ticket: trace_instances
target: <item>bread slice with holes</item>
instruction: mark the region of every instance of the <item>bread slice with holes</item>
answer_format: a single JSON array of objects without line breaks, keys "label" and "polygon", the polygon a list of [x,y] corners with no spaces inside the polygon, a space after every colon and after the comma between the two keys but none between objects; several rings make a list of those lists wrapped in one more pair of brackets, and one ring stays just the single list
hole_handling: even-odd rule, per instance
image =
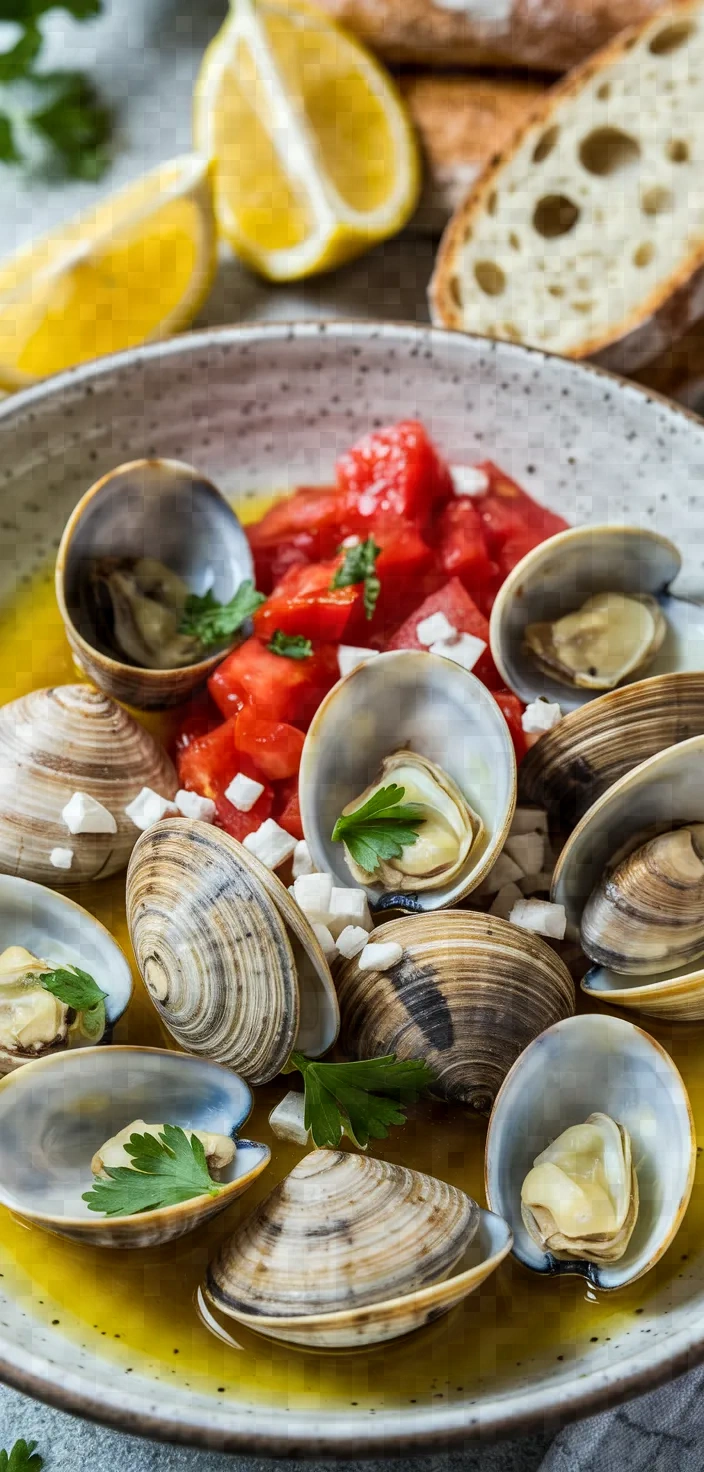
[{"label": "bread slice with holes", "polygon": [[627,375],[665,351],[704,311],[704,0],[682,0],[641,27],[625,32],[546,96],[503,153],[494,160],[451,221],[441,244],[430,292],[434,321],[451,328],[516,341],[577,359],[590,358]]}]

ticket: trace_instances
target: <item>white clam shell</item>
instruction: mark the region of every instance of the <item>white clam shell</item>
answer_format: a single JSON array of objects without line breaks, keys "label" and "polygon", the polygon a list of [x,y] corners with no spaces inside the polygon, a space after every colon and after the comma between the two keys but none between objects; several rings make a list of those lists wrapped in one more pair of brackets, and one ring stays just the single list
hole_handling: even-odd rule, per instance
[{"label": "white clam shell", "polygon": [[[548,1029],[525,1050],[507,1076],[494,1104],[486,1142],[486,1192],[491,1209],[507,1219],[514,1236],[514,1256],[536,1272],[580,1274],[601,1290],[619,1289],[643,1275],[662,1257],[681,1225],[692,1190],[696,1157],[696,1137],[689,1099],[675,1063],[655,1040],[629,1022],[610,1016],[595,1015],[569,1018]],[[570,1125],[584,1122],[594,1112],[604,1112],[627,1129],[631,1137],[640,1201],[637,1221],[625,1255],[616,1263],[599,1265],[582,1260],[560,1261],[541,1251],[528,1232],[521,1218],[521,1186],[537,1155]]]},{"label": "white clam shell", "polygon": [[355,887],[340,843],[332,843],[331,832],[342,811],[374,781],[384,759],[398,749],[415,750],[450,775],[484,823],[484,833],[473,846],[461,873],[447,885],[414,893],[391,894],[374,885],[366,888],[374,909],[428,910],[452,906],[480,884],[498,855],[508,833],[516,799],[516,763],[509,731],[496,703],[481,681],[451,661],[428,653],[400,651],[380,655],[355,670],[336,685],[323,702],[310,725],[303,752],[299,781],[302,820],[307,843],[317,869],[334,873],[336,886]]},{"label": "white clam shell", "polygon": [[[576,934],[586,901],[615,855],[658,831],[704,820],[704,734],[670,747],[635,767],[605,792],[583,817],[560,854],[553,877],[552,899],[565,906],[569,928]],[[622,975],[601,965],[590,968],[581,987],[597,1000],[658,1017],[686,1020],[704,1020],[704,960],[650,975]]]},{"label": "white clam shell", "polygon": [[223,1173],[224,1190],[217,1196],[196,1198],[179,1205],[111,1220],[89,1210],[81,1195],[92,1186],[91,1158],[104,1142],[138,1118],[236,1136],[251,1111],[252,1095],[244,1080],[208,1061],[177,1053],[130,1047],[114,1047],[107,1049],[93,1048],[57,1055],[28,1065],[0,1083],[0,1202],[21,1217],[50,1232],[93,1246],[140,1248],[177,1239],[225,1209],[259,1176],[271,1157],[267,1146],[238,1139],[234,1161]]},{"label": "white clam shell", "polygon": [[522,646],[526,625],[546,620],[551,621],[579,608],[591,595],[605,591],[651,594],[657,598],[668,624],[668,633],[654,661],[633,677],[704,668],[704,605],[671,596],[668,589],[681,569],[679,550],[666,538],[644,528],[604,525],[579,527],[559,533],[528,553],[506,579],[493,606],[490,624],[491,651],[506,684],[528,703],[542,695],[559,703],[564,710],[573,710],[591,700],[598,692],[574,688],[551,677]]},{"label": "white clam shell", "polygon": [[[88,972],[105,994],[106,1026],[111,1029],[127,1009],[132,991],[132,978],[128,961],[112,936],[91,914],[69,898],[29,881],[12,876],[0,875],[0,953],[10,946],[19,944],[54,967],[75,965]],[[0,1076],[34,1061],[27,1054],[19,1055],[0,1049]],[[74,1046],[86,1046],[88,1041],[77,1038]],[[58,1053],[66,1050],[64,1045],[51,1051]]]}]

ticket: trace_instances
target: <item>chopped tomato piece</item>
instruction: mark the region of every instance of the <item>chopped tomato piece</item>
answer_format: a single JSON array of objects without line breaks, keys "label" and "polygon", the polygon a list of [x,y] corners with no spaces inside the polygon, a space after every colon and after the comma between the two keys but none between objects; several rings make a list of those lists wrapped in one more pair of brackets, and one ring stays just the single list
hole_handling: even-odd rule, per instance
[{"label": "chopped tomato piece", "polygon": [[450,502],[443,510],[434,528],[437,539],[437,560],[439,567],[447,578],[458,577],[484,612],[487,598],[497,578],[498,568],[489,555],[482,518],[472,499],[464,497]]},{"label": "chopped tomato piece", "polygon": [[268,593],[291,566],[321,561],[333,556],[346,533],[346,502],[336,487],[303,488],[275,504],[259,522],[246,529],[255,562],[257,588]]},{"label": "chopped tomato piece", "polygon": [[[256,830],[270,814],[273,803],[273,791],[252,761],[235,747],[235,719],[231,718],[205,736],[195,740],[179,755],[177,763],[179,778],[184,787],[214,800],[216,804],[216,822],[240,842],[245,835]],[[263,783],[264,790],[248,813],[241,812],[232,805],[225,796],[226,789],[239,771]]]},{"label": "chopped tomato piece", "polygon": [[568,524],[563,518],[535,501],[519,486],[491,462],[487,461],[480,467],[489,478],[489,489],[472,500],[482,520],[490,554],[497,562],[501,573],[504,578],[524,553],[551,536],[567,528]]},{"label": "chopped tomato piece", "polygon": [[299,801],[298,788],[298,779],[297,775],[277,785],[274,808],[274,815],[278,823],[295,838],[300,839],[304,837]]},{"label": "chopped tomato piece", "polygon": [[427,523],[434,507],[450,500],[455,493],[450,473],[420,422],[409,420],[373,432],[360,441],[338,460],[336,471],[338,484],[345,495],[349,516],[354,511],[364,523],[373,523],[382,515],[391,514],[421,526]]},{"label": "chopped tomato piece", "polygon": [[258,714],[271,720],[307,724],[325,695],[339,677],[335,645],[329,644],[319,645],[310,656],[300,660],[273,654],[259,637],[252,636],[231,653],[215,671],[208,682],[210,694],[225,717],[235,714],[246,703],[253,704]]},{"label": "chopped tomato piece", "polygon": [[207,691],[199,691],[173,713],[177,719],[171,727],[168,743],[171,756],[176,761],[180,755],[193,741],[207,734],[221,724],[221,715]]},{"label": "chopped tomato piece", "polygon": [[[271,814],[274,794],[271,786],[265,785],[264,791],[253,806],[248,812],[243,812],[233,806],[224,795],[216,796],[216,824],[240,842],[249,834],[256,831]],[[244,774],[255,776],[253,766]],[[238,770],[244,770],[241,763]]]},{"label": "chopped tomato piece", "polygon": [[501,687],[501,680],[489,650],[489,624],[459,580],[455,577],[437,591],[425,599],[406,620],[387,643],[387,649],[420,649],[424,647],[418,638],[416,632],[418,623],[433,613],[442,612],[458,633],[463,632],[468,633],[484,641],[487,646],[474,668],[473,673],[491,689]]},{"label": "chopped tomato piece", "polygon": [[338,588],[330,587],[343,558],[339,557],[329,561],[290,569],[281,580],[272,594],[259,609],[254,617],[255,631],[264,642],[269,641],[277,629],[289,635],[302,635],[316,641],[337,643],[342,641],[353,611],[362,603],[361,585]]},{"label": "chopped tomato piece", "polygon": [[234,738],[237,751],[250,757],[259,771],[270,781],[275,781],[293,776],[298,771],[305,737],[302,732],[289,724],[265,719],[258,715],[252,707],[246,706],[234,720]]},{"label": "chopped tomato piece", "polygon": [[418,602],[426,574],[432,569],[433,553],[414,525],[387,519],[383,522],[374,526],[372,532],[375,542],[381,549],[375,563],[375,570],[380,582],[380,590],[374,614],[370,620],[366,618],[362,598],[346,631],[345,640],[361,644],[382,644],[403,618]]},{"label": "chopped tomato piece", "polygon": [[513,742],[517,759],[519,763],[527,751],[527,745],[521,722],[524,707],[518,696],[504,688],[492,691],[494,698],[506,720]]}]

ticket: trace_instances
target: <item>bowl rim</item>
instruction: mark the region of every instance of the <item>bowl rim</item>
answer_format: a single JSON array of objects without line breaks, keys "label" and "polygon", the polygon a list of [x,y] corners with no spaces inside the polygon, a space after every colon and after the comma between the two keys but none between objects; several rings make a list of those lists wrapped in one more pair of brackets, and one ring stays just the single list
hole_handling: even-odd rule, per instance
[{"label": "bowl rim", "polygon": [[[257,1420],[248,1409],[212,1402],[207,1415],[189,1415],[187,1401],[181,1413],[163,1411],[154,1396],[107,1380],[98,1389],[95,1378],[62,1367],[60,1381],[55,1366],[45,1355],[19,1348],[0,1330],[0,1380],[29,1396],[120,1430],[171,1443],[274,1457],[387,1457],[421,1453],[561,1426],[647,1392],[704,1362],[704,1332],[686,1324],[646,1349],[634,1350],[617,1368],[595,1369],[559,1383],[527,1384],[492,1399],[486,1407],[481,1402],[447,1405],[440,1411],[417,1407],[386,1411],[371,1422],[337,1410],[329,1417],[271,1406]],[[30,413],[136,365],[209,351],[228,344],[277,344],[331,339],[365,346],[373,341],[418,348],[435,344],[462,353],[492,352],[510,365],[528,360],[553,367],[575,386],[588,377],[600,380],[634,402],[659,405],[672,421],[704,439],[704,426],[693,410],[671,402],[664,395],[595,364],[563,358],[542,349],[410,322],[330,317],[203,328],[77,366],[9,396],[0,406],[0,431],[22,421]]]}]

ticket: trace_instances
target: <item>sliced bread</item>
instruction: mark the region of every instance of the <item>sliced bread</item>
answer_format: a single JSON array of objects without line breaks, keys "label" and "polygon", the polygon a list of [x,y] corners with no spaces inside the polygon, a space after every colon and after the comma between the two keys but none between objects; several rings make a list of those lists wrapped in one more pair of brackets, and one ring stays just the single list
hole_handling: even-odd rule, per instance
[{"label": "sliced bread", "polygon": [[442,242],[431,287],[433,320],[450,328],[526,343],[573,358],[590,357],[615,370],[631,373],[669,347],[704,311],[704,191],[700,182],[704,157],[704,0],[682,0],[642,27],[625,32],[546,96],[503,153],[496,157],[450,223]]},{"label": "sliced bread", "polygon": [[357,34],[389,61],[446,67],[471,66],[501,66],[563,72],[578,64],[626,26],[640,23],[662,6],[663,0],[318,0],[319,6]]}]

